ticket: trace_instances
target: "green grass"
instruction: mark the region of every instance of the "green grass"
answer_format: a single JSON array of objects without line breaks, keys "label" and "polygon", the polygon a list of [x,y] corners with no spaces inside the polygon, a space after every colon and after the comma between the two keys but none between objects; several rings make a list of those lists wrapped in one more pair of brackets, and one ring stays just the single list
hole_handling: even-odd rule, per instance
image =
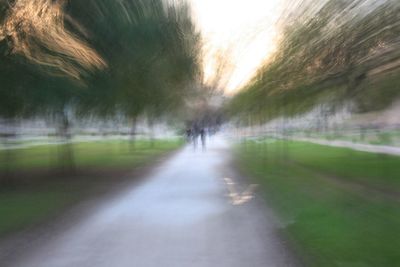
[{"label": "green grass", "polygon": [[[248,141],[237,146],[236,154],[242,169],[261,185],[263,195],[286,223],[285,230],[294,241],[296,247],[304,258],[308,266],[400,266],[400,202],[383,192],[381,188],[387,188],[394,192],[400,192],[400,157],[395,157],[363,152],[358,152],[347,149],[324,146],[301,142],[290,142],[277,141],[272,143]],[[353,185],[363,184],[362,188]]]},{"label": "green grass", "polygon": [[76,167],[118,167],[129,166],[146,159],[147,156],[151,156],[155,153],[166,151],[176,148],[181,144],[181,140],[156,140],[152,143],[146,140],[137,140],[132,148],[130,141],[126,140],[120,140],[118,141],[103,141],[75,143],[68,145],[43,145],[23,149],[3,150],[0,151],[0,170],[6,168],[13,170],[24,170],[51,169],[59,167],[63,165],[62,158],[63,154],[67,149],[71,149]]},{"label": "green grass", "polygon": [[276,143],[272,149],[275,149],[275,153],[285,153],[285,147],[287,147],[287,151],[290,161],[309,168],[329,174],[345,181],[355,182],[359,182],[368,186],[377,187],[382,189],[395,190],[400,191],[400,157],[374,153],[367,153],[345,148],[329,147],[323,145],[313,144],[306,142],[290,142],[286,145],[282,141]]},{"label": "green grass", "polygon": [[39,222],[44,218],[56,213],[56,212],[64,207],[73,200],[73,198],[77,194],[71,195],[67,194],[58,189],[51,190],[53,191],[45,190],[40,190],[14,191],[4,192],[0,193],[0,236],[6,233],[8,233]]},{"label": "green grass", "polygon": [[[54,215],[88,195],[94,187],[99,187],[103,181],[107,186],[116,177],[103,177],[101,181],[97,176],[81,176],[71,177],[67,175],[66,177],[49,177],[35,181],[30,181],[29,185],[19,185],[0,188],[0,237],[41,222]],[[94,169],[109,170],[111,176],[113,171],[134,169],[134,168],[151,162],[155,157],[178,148],[183,143],[178,140],[156,140],[152,143],[148,141],[137,141],[133,149],[128,141],[113,141],[78,143],[71,145],[76,168],[79,170]],[[66,147],[57,145],[46,145],[23,149],[17,149],[10,151],[0,151],[0,171],[4,171],[5,165],[4,159],[13,160],[7,163],[8,169],[15,172],[24,171],[24,179],[36,179],[41,177],[29,177],[29,171],[40,171],[60,168],[59,153]],[[10,153],[9,158],[6,153]]]}]

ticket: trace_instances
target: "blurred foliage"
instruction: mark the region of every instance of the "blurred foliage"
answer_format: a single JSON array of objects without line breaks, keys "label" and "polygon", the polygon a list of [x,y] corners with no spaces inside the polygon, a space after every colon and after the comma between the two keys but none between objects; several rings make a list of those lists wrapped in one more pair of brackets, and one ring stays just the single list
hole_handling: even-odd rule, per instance
[{"label": "blurred foliage", "polygon": [[[164,112],[178,109],[200,74],[198,61],[199,35],[195,30],[191,20],[188,7],[184,4],[166,4],[160,0],[131,0],[117,1],[97,0],[79,1],[18,0],[0,2],[0,116],[4,118],[39,115],[43,116],[54,115],[59,116],[62,120],[73,111],[80,116],[93,115],[103,117],[118,114],[133,118],[144,113],[150,116],[160,116]],[[51,17],[51,24],[46,20]],[[23,16],[16,16],[22,12]]]},{"label": "blurred foliage", "polygon": [[[12,0],[0,2],[0,118],[2,123],[14,123],[21,118],[41,118],[55,122],[58,126],[58,134],[68,143],[59,153],[66,174],[76,171],[77,164],[72,146],[69,142],[71,135],[71,126],[76,117],[82,118],[115,120],[123,118],[130,121],[132,125],[132,137],[136,133],[135,124],[138,116],[147,116],[149,123],[160,117],[176,118],[176,114],[185,108],[186,99],[196,87],[201,75],[199,60],[200,38],[191,19],[189,8],[185,3],[167,3],[162,0],[123,0],[119,1],[99,0],[80,1],[76,0]],[[8,165],[12,164],[13,156],[11,152],[7,154]]]},{"label": "blurred foliage", "polygon": [[399,93],[400,59],[400,42],[398,37],[400,33],[400,4],[397,0],[377,1],[361,0],[342,1],[330,0],[318,2],[299,0],[297,6],[292,3],[292,7],[283,15],[280,21],[282,34],[280,38],[277,51],[271,59],[262,66],[248,85],[238,94],[233,98],[228,108],[231,113],[240,117],[250,115],[257,121],[266,121],[279,116],[290,116],[308,111],[316,105],[328,102],[333,106],[341,105],[346,101],[354,101],[356,113],[380,109],[387,107]]}]

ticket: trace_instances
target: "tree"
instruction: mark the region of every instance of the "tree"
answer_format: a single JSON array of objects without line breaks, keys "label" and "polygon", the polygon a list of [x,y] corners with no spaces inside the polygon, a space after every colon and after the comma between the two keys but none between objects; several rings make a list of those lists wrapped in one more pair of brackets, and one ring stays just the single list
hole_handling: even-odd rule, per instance
[{"label": "tree", "polygon": [[[0,77],[0,94],[1,100],[0,117],[11,119],[36,116],[55,118],[59,121],[59,134],[69,140],[70,114],[74,113],[80,117],[95,116],[100,119],[110,118],[122,114],[134,122],[141,113],[153,117],[159,117],[179,109],[192,85],[198,80],[199,67],[198,60],[199,36],[196,32],[190,16],[188,6],[183,4],[167,5],[161,0],[134,0],[112,1],[105,0],[69,1],[35,0],[0,1],[0,57],[2,61]],[[73,158],[68,147],[63,157],[73,166]]]},{"label": "tree", "polygon": [[311,1],[295,12],[290,12],[282,17],[282,36],[278,51],[268,63],[261,67],[252,81],[233,100],[231,104],[231,113],[251,114],[266,121],[280,116],[291,116],[303,113],[322,103],[329,103],[333,105],[339,105],[345,101],[354,101],[359,112],[383,108],[390,104],[399,91],[394,89],[399,72],[396,62],[400,56],[397,38],[400,32],[400,26],[398,22],[400,7],[395,0],[381,1],[378,5],[366,7],[364,1],[341,1],[329,0],[316,8],[312,8],[315,3]]}]

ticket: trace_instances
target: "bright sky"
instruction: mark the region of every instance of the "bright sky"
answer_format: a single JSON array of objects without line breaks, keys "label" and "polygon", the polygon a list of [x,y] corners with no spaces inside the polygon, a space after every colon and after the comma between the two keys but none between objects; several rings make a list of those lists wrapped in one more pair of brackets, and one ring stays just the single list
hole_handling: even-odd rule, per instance
[{"label": "bright sky", "polygon": [[216,76],[220,77],[222,86],[227,94],[231,94],[235,92],[251,78],[262,62],[266,60],[270,54],[274,51],[277,37],[276,21],[280,17],[283,0],[188,0],[192,5],[195,20],[203,35],[204,41],[203,53],[205,82],[210,84],[214,81]]}]

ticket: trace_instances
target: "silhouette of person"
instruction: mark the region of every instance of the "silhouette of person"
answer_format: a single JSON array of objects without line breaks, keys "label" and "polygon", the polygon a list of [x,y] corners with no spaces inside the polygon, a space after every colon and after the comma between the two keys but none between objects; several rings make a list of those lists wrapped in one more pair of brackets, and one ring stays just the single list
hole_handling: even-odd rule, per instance
[{"label": "silhouette of person", "polygon": [[192,129],[191,128],[187,128],[186,131],[186,141],[189,143],[191,141],[192,137]]},{"label": "silhouette of person", "polygon": [[206,148],[206,133],[204,128],[201,128],[200,131],[200,135],[202,146],[203,152]]}]

